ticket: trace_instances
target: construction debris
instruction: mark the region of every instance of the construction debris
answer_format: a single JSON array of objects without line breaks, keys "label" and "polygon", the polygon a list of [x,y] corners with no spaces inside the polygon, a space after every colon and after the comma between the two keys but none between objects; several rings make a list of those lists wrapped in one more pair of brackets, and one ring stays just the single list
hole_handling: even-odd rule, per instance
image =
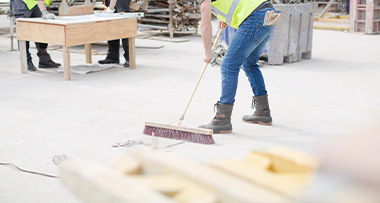
[{"label": "construction debris", "polygon": [[174,31],[188,31],[194,28],[197,33],[198,23],[200,19],[199,4],[196,0],[176,0],[178,1],[171,0],[167,1],[153,0],[148,1],[146,0],[132,0],[130,6],[131,12],[144,12],[145,17],[140,20],[139,19],[140,27],[145,27],[162,30],[168,30],[172,39]]},{"label": "construction debris", "polygon": [[64,154],[60,155],[54,155],[52,160],[55,165],[60,165],[63,161],[68,160],[68,157]]},{"label": "construction debris", "polygon": [[151,146],[152,145],[142,142],[144,141],[136,140],[129,140],[126,142],[121,143],[117,142],[119,143],[115,143],[111,146],[114,147],[118,147],[127,148],[137,145]]}]

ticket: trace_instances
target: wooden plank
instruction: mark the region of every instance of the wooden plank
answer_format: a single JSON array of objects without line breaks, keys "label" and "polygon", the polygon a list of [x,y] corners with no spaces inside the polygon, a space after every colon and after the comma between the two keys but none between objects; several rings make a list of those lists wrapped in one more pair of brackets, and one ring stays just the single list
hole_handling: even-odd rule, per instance
[{"label": "wooden plank", "polygon": [[20,55],[21,69],[21,73],[26,73],[27,71],[26,72],[27,67],[27,63],[26,48],[26,42],[22,40],[19,40]]},{"label": "wooden plank", "polygon": [[317,18],[321,18],[326,12],[329,8],[334,2],[336,0],[330,0],[323,10],[322,11]]},{"label": "wooden plank", "polygon": [[161,175],[135,175],[130,177],[141,183],[163,194],[164,194],[169,197],[172,197],[180,193],[186,184],[181,177],[174,175],[165,174]]},{"label": "wooden plank", "polygon": [[365,33],[370,34],[374,34],[374,26],[373,28],[374,20],[374,4],[374,0],[367,0],[366,3],[366,9],[365,26]]},{"label": "wooden plank", "polygon": [[132,156],[131,156],[126,153],[126,154],[123,155],[115,158],[110,161],[107,165],[111,168],[122,173],[127,174],[140,174],[142,171],[142,165],[141,161]]},{"label": "wooden plank", "polygon": [[45,24],[41,23],[25,22],[17,20],[16,26],[17,32],[17,39],[19,40],[30,41],[48,43],[62,45],[66,44],[65,43],[65,41],[64,26],[60,25]]},{"label": "wooden plank", "polygon": [[149,126],[161,128],[174,130],[185,131],[189,132],[202,134],[211,135],[213,134],[213,130],[198,128],[194,128],[186,127],[178,125],[172,125],[159,123],[147,121],[145,123],[146,126]]},{"label": "wooden plank", "polygon": [[314,171],[318,166],[318,161],[313,157],[307,154],[287,148],[283,147],[277,147],[261,152],[256,151],[255,153],[265,156],[271,159],[271,165],[270,170],[279,173],[309,173]]},{"label": "wooden plank", "polygon": [[256,153],[252,152],[253,153],[248,154],[244,160],[243,159],[243,163],[251,165],[259,169],[266,170],[268,169],[271,163],[271,160],[267,157],[260,155]]},{"label": "wooden plank", "polygon": [[[295,199],[299,198],[305,188],[306,184],[302,182],[288,181],[288,180],[276,175],[275,173],[257,168],[251,165],[240,162],[233,160],[219,160],[211,162],[211,165],[218,169],[223,170],[231,174],[244,180],[250,181],[251,183],[255,184],[259,187],[262,187],[273,191],[280,195],[284,195],[290,198]],[[304,178],[304,174],[300,174],[303,176]]]},{"label": "wooden plank", "polygon": [[171,174],[165,174],[161,175],[143,175],[131,176],[140,182],[170,197],[177,202],[191,202],[212,203],[216,203],[220,201],[217,195],[207,188],[201,186],[201,185],[197,184],[190,180],[188,180],[180,176]]},{"label": "wooden plank", "polygon": [[65,80],[71,80],[71,73],[70,56],[70,47],[66,46],[64,46],[62,47],[63,51],[63,55],[64,67],[64,76]]},{"label": "wooden plank", "polygon": [[71,6],[67,7],[67,10],[62,10],[61,12],[61,6],[59,9],[59,16],[66,16],[81,15],[92,14],[94,13],[93,8],[93,6]]},{"label": "wooden plank", "polygon": [[135,39],[136,38],[132,37],[128,39],[129,47],[129,68],[134,69],[136,68],[136,64],[135,47]]},{"label": "wooden plank", "polygon": [[71,160],[67,160],[60,165],[60,175],[62,182],[76,194],[79,198],[85,202],[97,203],[112,202],[138,202],[165,203],[174,202],[167,197],[159,193],[130,177],[107,167],[103,165],[88,161]]},{"label": "wooden plank", "polygon": [[246,181],[233,176],[216,169],[191,162],[179,157],[177,157],[171,154],[160,152],[147,151],[134,154],[142,161],[145,174],[154,174],[173,173],[192,181],[205,187],[216,193],[219,198],[221,203],[226,202],[230,203],[235,202],[290,202],[290,199],[258,186],[252,184]]},{"label": "wooden plank", "polygon": [[86,63],[92,63],[92,57],[91,48],[91,44],[85,44],[85,51],[86,59]]},{"label": "wooden plank", "polygon": [[107,21],[103,21],[81,24],[71,24],[66,26],[66,46],[71,46],[83,44],[87,44],[95,42],[126,38],[135,37],[137,36],[137,18],[123,18],[121,19],[116,19]]}]

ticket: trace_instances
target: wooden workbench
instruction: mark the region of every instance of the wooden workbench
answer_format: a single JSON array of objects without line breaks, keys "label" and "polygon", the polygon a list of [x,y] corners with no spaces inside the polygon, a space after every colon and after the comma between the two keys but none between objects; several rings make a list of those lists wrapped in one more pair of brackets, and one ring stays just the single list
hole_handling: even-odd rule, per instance
[{"label": "wooden workbench", "polygon": [[17,38],[19,41],[20,48],[21,70],[22,73],[26,73],[27,61],[25,47],[25,41],[30,41],[62,45],[63,49],[63,54],[64,74],[65,80],[71,80],[70,61],[70,46],[85,45],[87,63],[91,63],[91,43],[125,38],[129,38],[129,58],[130,68],[135,68],[135,38],[137,35],[137,19],[134,17],[116,16],[118,17],[99,17],[94,14],[90,15],[70,16],[59,17],[55,20],[47,20],[40,18],[20,18],[16,20],[17,32]]}]

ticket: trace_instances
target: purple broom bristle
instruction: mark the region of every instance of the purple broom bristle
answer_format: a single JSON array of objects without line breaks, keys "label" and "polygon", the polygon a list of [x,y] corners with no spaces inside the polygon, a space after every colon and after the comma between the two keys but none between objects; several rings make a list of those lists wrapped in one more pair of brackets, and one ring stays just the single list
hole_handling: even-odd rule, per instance
[{"label": "purple broom bristle", "polygon": [[211,135],[196,133],[183,131],[163,128],[150,126],[145,126],[143,133],[147,135],[152,135],[153,131],[154,132],[154,136],[162,137],[172,139],[183,140],[191,142],[206,144],[213,144],[215,143]]}]

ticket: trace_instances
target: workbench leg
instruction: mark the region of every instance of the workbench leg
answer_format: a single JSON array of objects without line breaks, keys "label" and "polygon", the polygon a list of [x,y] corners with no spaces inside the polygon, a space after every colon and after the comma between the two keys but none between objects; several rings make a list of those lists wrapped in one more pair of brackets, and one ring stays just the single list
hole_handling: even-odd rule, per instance
[{"label": "workbench leg", "polygon": [[136,64],[135,47],[135,38],[129,38],[129,64],[129,68],[133,69],[136,68]]},{"label": "workbench leg", "polygon": [[92,57],[91,53],[92,55],[91,50],[91,44],[85,44],[85,49],[86,59],[86,63],[92,63]]},{"label": "workbench leg", "polygon": [[63,53],[64,69],[64,76],[65,80],[71,80],[71,76],[70,63],[70,47],[68,46],[63,46]]},{"label": "workbench leg", "polygon": [[26,47],[26,41],[19,40],[20,57],[21,67],[21,73],[26,73],[27,65]]}]

